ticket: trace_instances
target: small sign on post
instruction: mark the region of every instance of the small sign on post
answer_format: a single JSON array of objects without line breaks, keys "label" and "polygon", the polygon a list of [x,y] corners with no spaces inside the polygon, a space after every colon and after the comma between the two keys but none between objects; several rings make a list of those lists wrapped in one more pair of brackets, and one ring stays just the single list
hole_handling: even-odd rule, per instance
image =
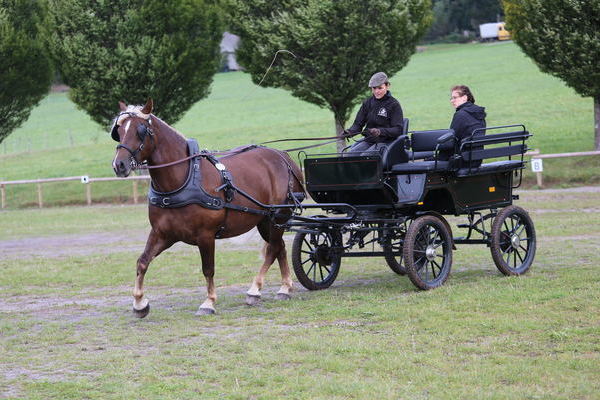
[{"label": "small sign on post", "polygon": [[542,176],[543,168],[543,163],[542,159],[531,158],[531,165],[532,171],[537,174],[536,175],[537,184],[539,188],[542,188],[543,184]]}]

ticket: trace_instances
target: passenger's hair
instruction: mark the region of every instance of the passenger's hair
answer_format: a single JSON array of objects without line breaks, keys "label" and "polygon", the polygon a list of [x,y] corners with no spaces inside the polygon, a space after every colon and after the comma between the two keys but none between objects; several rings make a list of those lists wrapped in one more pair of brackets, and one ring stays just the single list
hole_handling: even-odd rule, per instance
[{"label": "passenger's hair", "polygon": [[462,85],[456,85],[451,88],[451,92],[456,91],[462,96],[465,95],[467,96],[467,101],[468,101],[474,104],[475,103],[475,99],[468,86]]}]

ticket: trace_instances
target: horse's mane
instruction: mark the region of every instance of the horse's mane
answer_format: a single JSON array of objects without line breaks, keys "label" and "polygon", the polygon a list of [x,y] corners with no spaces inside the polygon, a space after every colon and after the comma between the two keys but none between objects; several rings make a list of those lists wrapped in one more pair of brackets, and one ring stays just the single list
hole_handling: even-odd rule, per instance
[{"label": "horse's mane", "polygon": [[142,112],[143,106],[139,105],[128,105],[126,110],[120,113],[117,117],[116,121],[115,121],[118,126],[120,126],[124,120],[128,118],[133,114],[140,118],[147,120],[150,116],[150,114],[145,114]]}]

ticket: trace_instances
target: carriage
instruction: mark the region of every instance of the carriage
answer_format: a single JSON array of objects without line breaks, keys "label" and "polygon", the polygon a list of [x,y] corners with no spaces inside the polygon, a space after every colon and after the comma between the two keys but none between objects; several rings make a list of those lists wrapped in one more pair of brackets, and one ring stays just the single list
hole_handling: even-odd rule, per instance
[{"label": "carriage", "polygon": [[[441,286],[448,279],[452,265],[452,252],[458,244],[484,244],[489,247],[496,267],[505,275],[521,275],[528,271],[535,257],[536,237],[533,223],[526,210],[512,204],[519,197],[512,192],[521,184],[527,140],[531,135],[522,124],[477,129],[468,139],[457,142],[451,129],[407,132],[408,120],[404,120],[405,133],[380,152],[355,154],[346,152],[339,154],[301,154],[306,180],[306,189],[316,204],[303,204],[301,213],[297,213],[283,225],[287,230],[296,232],[292,247],[292,265],[299,282],[309,290],[326,289],[336,280],[343,258],[382,256],[394,273],[408,276],[417,288],[427,290]],[[456,227],[466,231],[465,235],[455,237],[447,217],[467,219]],[[312,209],[322,210],[323,214],[307,215]]]},{"label": "carriage", "polygon": [[[152,113],[153,103],[150,98],[143,107],[119,103],[121,109],[111,129],[111,137],[118,143],[112,165],[117,176],[125,177],[138,168],[147,168],[150,174],[149,209],[150,230],[144,251],[137,260],[133,307],[134,315],[143,318],[148,314],[150,305],[144,291],[144,277],[152,260],[175,243],[184,242],[199,247],[203,272],[207,285],[207,297],[197,310],[200,315],[215,313],[216,287],[214,280],[215,262],[215,239],[238,236],[256,227],[265,242],[264,261],[246,293],[246,304],[253,305],[258,303],[268,268],[277,260],[282,280],[277,299],[289,299],[293,287],[283,236],[284,230],[296,232],[292,247],[292,266],[300,283],[310,290],[327,288],[336,280],[343,258],[383,256],[393,272],[407,275],[418,288],[426,290],[438,287],[447,280],[452,264],[452,252],[457,244],[486,244],[498,269],[506,275],[519,275],[528,271],[535,257],[536,239],[533,223],[527,212],[512,203],[518,198],[512,191],[521,184],[527,140],[531,135],[522,124],[475,130],[469,138],[458,142],[451,130],[418,131],[408,132],[408,120],[404,120],[404,133],[380,152],[355,154],[348,151],[337,154],[300,154],[306,179],[286,152],[259,145],[244,146],[219,154],[199,149],[196,139],[187,139]],[[466,222],[457,226],[467,230],[465,236],[453,237],[449,216],[466,217]],[[305,191],[310,195],[314,203],[303,202]]]}]

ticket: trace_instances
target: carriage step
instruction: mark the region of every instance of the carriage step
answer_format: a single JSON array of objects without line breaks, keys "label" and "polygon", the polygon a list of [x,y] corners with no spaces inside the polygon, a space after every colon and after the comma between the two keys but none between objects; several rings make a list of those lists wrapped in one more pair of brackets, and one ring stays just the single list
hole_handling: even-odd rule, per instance
[{"label": "carriage step", "polygon": [[457,227],[460,228],[468,228],[472,226],[469,224],[457,224]]}]

